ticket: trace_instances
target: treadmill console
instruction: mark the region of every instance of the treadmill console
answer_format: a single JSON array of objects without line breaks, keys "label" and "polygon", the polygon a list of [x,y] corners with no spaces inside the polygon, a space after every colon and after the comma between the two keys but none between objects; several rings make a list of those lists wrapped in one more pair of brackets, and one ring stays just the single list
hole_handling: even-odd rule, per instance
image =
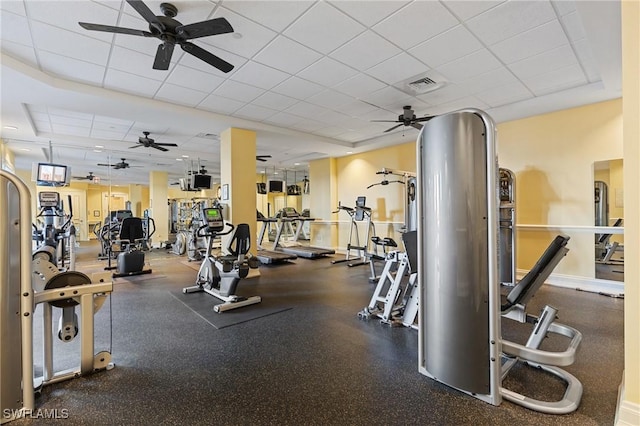
[{"label": "treadmill console", "polygon": [[218,207],[214,207],[212,208],[205,208],[202,213],[203,219],[207,227],[207,232],[221,232],[225,226],[222,212],[222,208]]},{"label": "treadmill console", "polygon": [[41,208],[58,207],[60,201],[60,197],[59,193],[51,191],[43,191],[38,193],[38,198],[39,204]]},{"label": "treadmill console", "polygon": [[281,216],[284,218],[296,218],[300,216],[296,210],[292,207],[284,207],[281,212]]}]

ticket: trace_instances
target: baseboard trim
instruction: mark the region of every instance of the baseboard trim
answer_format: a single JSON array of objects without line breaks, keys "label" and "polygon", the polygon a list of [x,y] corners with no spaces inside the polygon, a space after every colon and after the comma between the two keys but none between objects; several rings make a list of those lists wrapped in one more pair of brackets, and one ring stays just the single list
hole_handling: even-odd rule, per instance
[{"label": "baseboard trim", "polygon": [[[589,292],[604,293],[608,295],[624,295],[624,283],[619,281],[607,280],[584,277],[570,275],[558,274],[553,273],[547,280],[546,284],[558,287],[583,290]],[[518,269],[517,274],[519,279],[523,277],[529,270]]]},{"label": "baseboard trim", "polygon": [[640,425],[640,404],[631,402],[624,399],[625,390],[624,389],[624,383],[622,383],[620,387],[618,402],[614,425],[617,426],[633,426]]}]

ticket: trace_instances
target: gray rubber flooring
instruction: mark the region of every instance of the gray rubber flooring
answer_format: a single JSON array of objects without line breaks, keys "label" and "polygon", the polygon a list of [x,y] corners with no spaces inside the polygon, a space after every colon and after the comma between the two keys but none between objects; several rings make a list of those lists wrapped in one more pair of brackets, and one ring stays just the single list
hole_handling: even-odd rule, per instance
[{"label": "gray rubber flooring", "polygon": [[[96,315],[96,351],[112,348],[115,369],[48,386],[37,396],[35,417],[55,409],[62,419],[41,418],[16,420],[10,424],[118,425],[394,425],[611,425],[614,421],[618,388],[623,371],[623,300],[587,293],[544,286],[531,303],[529,311],[535,315],[546,302],[559,309],[559,321],[579,329],[584,334],[575,365],[565,368],[583,382],[584,394],[578,411],[562,417],[537,413],[505,401],[497,408],[456,391],[417,373],[417,331],[410,329],[385,327],[375,320],[362,321],[356,315],[369,301],[374,285],[367,282],[368,268],[330,264],[331,258],[312,260],[299,259],[291,264],[260,268],[261,277],[241,282],[239,294],[262,296],[264,303],[282,311],[218,329],[174,295],[183,287],[193,284],[196,271],[183,263],[185,259],[158,249],[146,254],[153,274],[115,280],[113,298]],[[504,384],[538,398],[561,398],[563,384],[541,372],[522,367],[514,370]],[[77,270],[89,272],[101,269],[105,262],[95,260],[98,248],[84,242]],[[503,334],[513,340],[525,340],[528,330],[504,320]],[[56,366],[78,361],[65,355],[77,343],[59,344],[62,355]],[[109,337],[109,307],[112,311],[112,344]]]}]

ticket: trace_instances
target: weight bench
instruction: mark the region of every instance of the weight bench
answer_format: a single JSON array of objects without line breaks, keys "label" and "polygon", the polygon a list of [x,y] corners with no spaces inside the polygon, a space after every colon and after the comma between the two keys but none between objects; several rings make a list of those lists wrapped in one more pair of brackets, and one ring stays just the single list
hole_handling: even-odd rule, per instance
[{"label": "weight bench", "polygon": [[[561,379],[567,383],[564,397],[559,401],[552,402],[536,400],[501,387],[501,394],[506,399],[534,410],[552,414],[562,414],[574,411],[579,405],[582,394],[582,385],[578,379],[569,373],[557,367],[571,365],[575,360],[575,355],[582,338],[581,333],[574,328],[554,322],[558,309],[548,305],[543,308],[539,317],[526,313],[526,305],[550,275],[569,250],[566,246],[570,237],[558,235],[550,244],[532,269],[502,298],[501,311],[503,317],[535,325],[525,345],[502,340],[503,363],[501,371],[503,380],[519,360],[532,367],[541,369]],[[538,349],[548,333],[556,333],[569,339],[567,350],[560,352],[552,352]]]}]

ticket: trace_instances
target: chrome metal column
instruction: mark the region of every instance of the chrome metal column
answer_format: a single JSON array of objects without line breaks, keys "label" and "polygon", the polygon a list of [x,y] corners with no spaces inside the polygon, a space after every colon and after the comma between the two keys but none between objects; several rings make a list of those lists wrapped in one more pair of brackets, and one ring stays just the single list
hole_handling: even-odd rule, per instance
[{"label": "chrome metal column", "polygon": [[492,119],[480,110],[464,110],[436,117],[425,123],[418,140],[418,278],[420,286],[419,339],[419,371],[424,374],[494,405],[500,405],[500,327],[497,249],[498,223],[497,159],[495,152],[495,131]]}]

